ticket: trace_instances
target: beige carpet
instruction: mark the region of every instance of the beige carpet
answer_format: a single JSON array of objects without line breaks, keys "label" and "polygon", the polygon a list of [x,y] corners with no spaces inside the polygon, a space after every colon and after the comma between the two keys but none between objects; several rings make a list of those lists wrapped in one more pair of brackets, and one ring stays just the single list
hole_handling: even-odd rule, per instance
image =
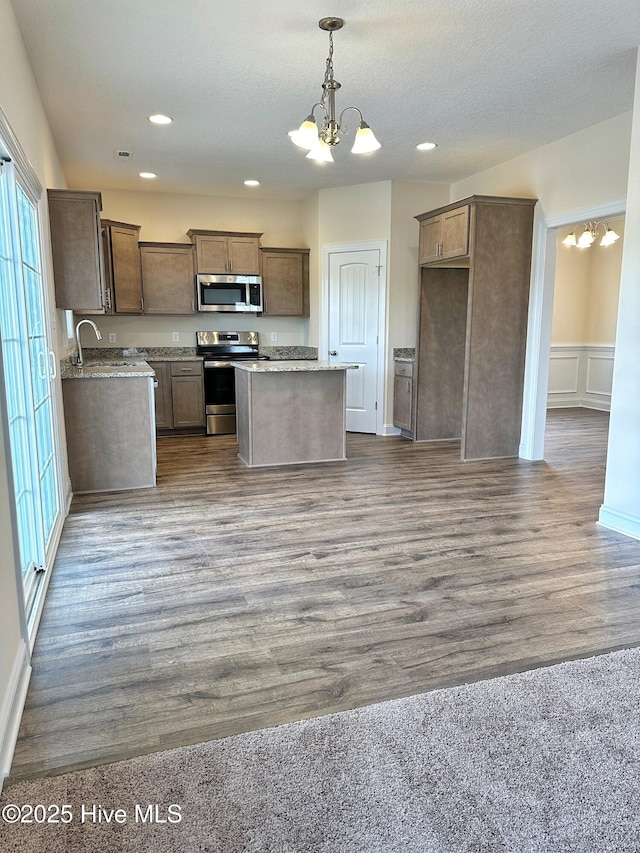
[{"label": "beige carpet", "polygon": [[[235,853],[240,850],[283,853],[397,853],[488,851],[563,853],[638,853],[640,846],[640,650],[635,649],[385,703],[65,775],[6,786],[1,799],[0,850],[45,853],[96,851],[103,853]],[[29,811],[36,803],[48,808]],[[45,817],[59,822],[39,823]]]}]

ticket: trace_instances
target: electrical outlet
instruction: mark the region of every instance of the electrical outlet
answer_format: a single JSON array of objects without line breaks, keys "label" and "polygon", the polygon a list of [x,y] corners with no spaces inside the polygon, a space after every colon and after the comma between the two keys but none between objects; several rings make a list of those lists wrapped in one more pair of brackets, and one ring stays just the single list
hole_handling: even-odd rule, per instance
[{"label": "electrical outlet", "polygon": [[108,333],[108,337],[109,343],[116,343],[117,337],[116,333]]},{"label": "electrical outlet", "polygon": [[271,332],[271,342],[277,342],[278,338],[278,333],[276,332]]},{"label": "electrical outlet", "polygon": [[175,342],[179,342],[179,332],[173,332],[172,335],[172,341]]}]

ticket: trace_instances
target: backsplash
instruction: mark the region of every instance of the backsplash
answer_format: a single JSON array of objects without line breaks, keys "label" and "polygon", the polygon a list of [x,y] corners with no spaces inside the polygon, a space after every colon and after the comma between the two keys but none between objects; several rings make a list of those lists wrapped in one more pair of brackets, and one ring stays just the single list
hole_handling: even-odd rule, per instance
[{"label": "backsplash", "polygon": [[318,349],[315,347],[301,346],[260,346],[259,351],[261,355],[267,356],[273,360],[296,360],[300,359],[307,360],[317,360],[318,356]]},{"label": "backsplash", "polygon": [[[109,347],[84,347],[83,351],[86,361],[107,360],[129,358],[149,361],[180,358],[197,358],[196,347],[146,347],[139,349],[132,347],[127,348]],[[259,353],[275,360],[318,360],[318,351],[316,347],[300,346],[260,346]],[[62,365],[74,363],[76,357],[74,353],[63,360]]]}]

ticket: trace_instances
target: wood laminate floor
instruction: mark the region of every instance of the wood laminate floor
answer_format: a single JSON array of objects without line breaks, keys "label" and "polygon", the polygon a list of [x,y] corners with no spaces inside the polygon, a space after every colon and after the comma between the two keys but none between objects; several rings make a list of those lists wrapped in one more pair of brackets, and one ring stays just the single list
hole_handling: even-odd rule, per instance
[{"label": "wood laminate floor", "polygon": [[157,489],[77,497],[65,526],[33,657],[33,673],[12,770],[13,779],[56,773],[447,686],[640,644],[640,543],[595,525],[602,500],[608,415],[577,409],[550,412],[545,461],[460,462],[458,443],[415,444],[396,438],[349,434],[347,462],[248,470],[237,457],[234,436],[167,438],[159,442]]}]

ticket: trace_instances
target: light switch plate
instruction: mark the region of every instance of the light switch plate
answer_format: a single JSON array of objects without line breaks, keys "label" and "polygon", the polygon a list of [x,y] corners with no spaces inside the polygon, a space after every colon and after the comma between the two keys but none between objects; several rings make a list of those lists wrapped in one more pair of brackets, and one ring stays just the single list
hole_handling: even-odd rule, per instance
[{"label": "light switch plate", "polygon": [[276,332],[271,332],[271,342],[277,342],[278,338],[278,333]]},{"label": "light switch plate", "polygon": [[173,332],[172,335],[172,341],[175,342],[179,342],[179,332]]},{"label": "light switch plate", "polygon": [[108,333],[108,337],[109,343],[116,343],[117,337],[116,333]]}]

